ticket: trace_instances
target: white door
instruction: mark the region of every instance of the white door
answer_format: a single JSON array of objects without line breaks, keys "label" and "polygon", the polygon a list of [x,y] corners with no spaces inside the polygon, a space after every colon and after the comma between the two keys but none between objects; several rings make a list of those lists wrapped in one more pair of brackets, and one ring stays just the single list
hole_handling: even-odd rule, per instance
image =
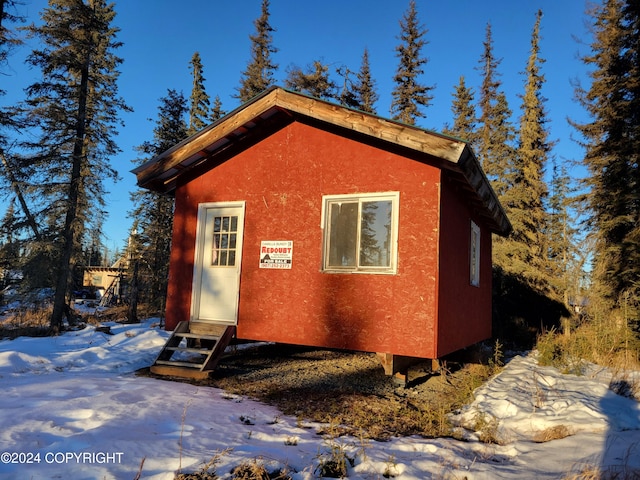
[{"label": "white door", "polygon": [[244,217],[244,203],[234,203],[201,204],[198,210],[192,303],[192,320],[221,323],[236,324],[237,319]]}]

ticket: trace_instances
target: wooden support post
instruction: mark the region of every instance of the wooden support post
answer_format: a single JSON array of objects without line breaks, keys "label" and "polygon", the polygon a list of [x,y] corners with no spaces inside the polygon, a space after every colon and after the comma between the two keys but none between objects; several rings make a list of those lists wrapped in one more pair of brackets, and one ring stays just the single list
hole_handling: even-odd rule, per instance
[{"label": "wooden support post", "polygon": [[376,355],[379,359],[386,375],[392,377],[394,383],[401,385],[406,385],[408,381],[408,377],[409,367],[421,360],[414,357],[411,357],[378,352]]},{"label": "wooden support post", "polygon": [[378,353],[376,354],[379,359],[384,370],[386,375],[390,376],[393,375],[393,354],[385,353]]}]

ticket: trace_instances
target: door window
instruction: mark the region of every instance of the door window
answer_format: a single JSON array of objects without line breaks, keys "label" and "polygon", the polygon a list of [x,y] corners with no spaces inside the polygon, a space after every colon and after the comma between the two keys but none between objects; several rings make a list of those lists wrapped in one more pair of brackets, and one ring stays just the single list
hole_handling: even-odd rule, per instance
[{"label": "door window", "polygon": [[221,266],[219,267],[235,266],[236,258],[237,241],[238,233],[238,216],[214,216],[213,235],[213,239],[212,266]]}]

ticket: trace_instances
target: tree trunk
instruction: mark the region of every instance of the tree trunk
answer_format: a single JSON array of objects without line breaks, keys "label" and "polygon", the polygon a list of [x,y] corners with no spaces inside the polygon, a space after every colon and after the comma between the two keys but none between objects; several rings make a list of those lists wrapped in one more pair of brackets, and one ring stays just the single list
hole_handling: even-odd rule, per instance
[{"label": "tree trunk", "polygon": [[133,273],[130,285],[129,300],[129,305],[127,313],[127,323],[139,323],[139,320],[137,316],[138,294],[138,273],[139,265],[138,260],[134,260]]},{"label": "tree trunk", "polygon": [[72,166],[66,215],[63,236],[63,248],[58,267],[53,309],[50,324],[51,329],[58,333],[62,326],[63,315],[69,316],[70,311],[67,302],[67,298],[73,253],[79,242],[80,229],[78,224],[79,220],[77,215],[78,207],[80,186],[82,181],[81,169],[84,158],[84,144],[86,129],[86,122],[89,69],[89,57],[82,69],[81,74],[77,118],[72,160]]}]

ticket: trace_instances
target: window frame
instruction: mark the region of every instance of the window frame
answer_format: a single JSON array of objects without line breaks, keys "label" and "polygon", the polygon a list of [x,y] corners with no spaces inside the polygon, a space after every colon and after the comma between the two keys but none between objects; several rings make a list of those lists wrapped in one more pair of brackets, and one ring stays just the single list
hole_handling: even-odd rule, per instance
[{"label": "window frame", "polygon": [[[321,271],[327,273],[387,274],[397,274],[398,238],[399,214],[399,202],[400,192],[382,192],[326,195],[322,197],[321,227],[322,233],[322,258]],[[389,258],[389,266],[372,266],[360,265],[360,248],[362,213],[362,203],[377,201],[391,201],[391,218]],[[358,203],[358,215],[357,224],[355,266],[329,266],[331,230],[331,217],[330,212],[331,205],[341,202]]]},{"label": "window frame", "polygon": [[476,287],[480,287],[480,276],[481,254],[481,230],[478,224],[477,225],[472,219],[470,222],[470,233],[469,240],[470,238],[469,253],[469,265],[470,285]]}]

